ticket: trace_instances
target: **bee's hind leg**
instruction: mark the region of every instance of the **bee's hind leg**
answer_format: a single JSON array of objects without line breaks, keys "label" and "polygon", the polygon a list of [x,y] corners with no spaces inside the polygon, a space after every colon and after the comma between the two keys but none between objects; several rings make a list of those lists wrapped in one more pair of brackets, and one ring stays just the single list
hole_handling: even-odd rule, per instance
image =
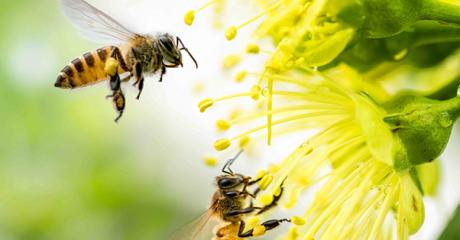
[{"label": "bee's hind leg", "polygon": [[121,81],[120,77],[118,73],[115,73],[114,75],[110,77],[110,87],[112,91],[111,95],[106,96],[106,98],[112,98],[112,101],[116,110],[119,114],[116,118],[115,121],[116,122],[120,119],[123,113],[125,106],[125,98],[121,89]]},{"label": "bee's hind leg", "polygon": [[244,221],[240,221],[240,225],[238,233],[238,237],[243,238],[253,237],[258,236],[265,234],[265,232],[273,229],[279,226],[281,223],[286,222],[291,222],[291,220],[289,219],[271,219],[273,220],[268,220],[262,223],[254,228],[244,232],[245,227],[245,223]]},{"label": "bee's hind leg", "polygon": [[126,65],[121,55],[120,51],[117,47],[113,47],[111,55],[111,59],[107,60],[105,68],[106,73],[110,76],[109,86],[112,91],[112,95],[107,96],[107,98],[112,98],[112,101],[116,109],[119,114],[114,121],[116,122],[120,119],[123,113],[125,106],[125,98],[121,89],[121,81],[120,76],[118,72],[118,68],[120,65],[123,69],[127,70]]},{"label": "bee's hind leg", "polygon": [[113,98],[113,102],[116,109],[119,114],[116,118],[115,121],[116,123],[122,116],[124,111],[125,105],[125,99],[123,94],[121,90],[121,89],[115,92],[114,91]]},{"label": "bee's hind leg", "polygon": [[136,80],[133,86],[135,86],[137,85],[139,91],[138,92],[138,96],[137,94],[136,99],[139,99],[143,89],[144,85],[144,79],[142,67],[139,61],[135,65],[134,69],[134,73]]}]

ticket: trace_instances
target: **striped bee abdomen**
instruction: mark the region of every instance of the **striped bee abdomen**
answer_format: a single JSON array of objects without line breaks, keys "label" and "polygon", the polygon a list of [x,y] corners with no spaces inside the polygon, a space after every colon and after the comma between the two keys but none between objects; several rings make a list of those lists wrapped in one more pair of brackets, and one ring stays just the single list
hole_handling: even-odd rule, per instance
[{"label": "striped bee abdomen", "polygon": [[[108,78],[104,70],[106,60],[110,57],[113,47],[103,47],[105,48],[100,48],[92,52],[85,53],[84,55],[74,60],[68,65],[62,69],[55,83],[55,87],[64,88],[76,88],[86,86],[100,81],[107,80]],[[120,74],[124,72],[120,67],[119,72]]]}]

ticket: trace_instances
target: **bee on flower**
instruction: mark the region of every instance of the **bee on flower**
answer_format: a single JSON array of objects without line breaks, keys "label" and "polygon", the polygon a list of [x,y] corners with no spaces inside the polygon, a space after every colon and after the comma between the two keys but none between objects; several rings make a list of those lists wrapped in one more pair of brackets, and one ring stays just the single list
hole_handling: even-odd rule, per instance
[{"label": "bee on flower", "polygon": [[[268,179],[267,194],[259,196],[257,200],[269,206],[273,195],[282,183],[285,190],[284,198],[280,200],[280,206],[287,209],[297,206],[302,196],[311,194],[310,189],[319,185],[319,190],[313,195],[313,200],[304,211],[302,226],[295,226],[286,234],[286,239],[388,239],[396,235],[398,239],[406,239],[420,228],[425,220],[424,212],[423,193],[427,190],[420,180],[435,175],[436,165],[428,165],[429,172],[422,177],[418,171],[419,165],[433,161],[442,153],[447,142],[453,123],[460,113],[460,97],[442,101],[432,100],[411,95],[403,95],[383,104],[375,102],[368,94],[351,91],[333,82],[326,75],[312,71],[310,73],[270,75],[276,87],[272,92],[275,105],[271,111],[273,118],[271,124],[253,125],[266,117],[267,111],[256,108],[228,121],[221,119],[217,120],[217,126],[226,126],[220,130],[245,129],[234,136],[218,139],[214,144],[215,150],[224,151],[243,138],[255,138],[266,133],[267,127],[272,127],[276,135],[285,135],[291,132],[307,132],[312,129],[320,130],[315,135],[298,144],[297,148],[282,161],[269,169],[261,171],[259,176]],[[233,98],[246,98],[250,101],[266,101],[268,92],[258,88],[245,93],[241,93],[216,99],[207,98],[199,104],[201,112],[212,106],[226,103]],[[432,129],[432,133],[425,130]]]},{"label": "bee on flower", "polygon": [[[228,41],[238,36],[238,30],[262,18],[255,33],[258,38],[269,37],[274,41],[274,51],[268,51],[250,43],[246,48],[247,54],[269,53],[266,61],[259,72],[241,71],[235,75],[235,81],[240,82],[249,77],[257,78],[252,85],[247,85],[248,90],[229,95],[203,99],[197,106],[202,113],[213,107],[233,105],[231,100],[242,99],[237,105],[238,114],[230,113],[228,118],[223,117],[216,119],[216,125],[223,137],[213,142],[216,151],[230,150],[244,142],[248,147],[263,142],[274,145],[271,139],[287,137],[292,133],[306,135],[301,142],[288,141],[295,149],[275,164],[261,170],[257,176],[265,181],[263,192],[255,201],[270,206],[280,186],[284,189],[283,197],[277,200],[276,210],[296,211],[293,215],[302,215],[281,239],[407,239],[422,227],[425,217],[424,196],[432,192],[437,182],[437,159],[443,151],[449,139],[453,124],[460,114],[460,99],[456,91],[458,84],[442,98],[426,97],[420,92],[404,93],[404,85],[393,80],[392,92],[376,82],[383,76],[396,79],[400,61],[414,67],[421,62],[409,56],[423,48],[425,42],[411,47],[410,43],[429,36],[427,29],[436,30],[441,38],[428,42],[435,44],[446,40],[453,29],[440,25],[437,21],[459,24],[460,8],[443,2],[427,1],[419,5],[412,1],[318,1],[263,1],[259,1],[262,10],[249,20],[228,28],[224,34]],[[205,7],[187,13],[184,20],[188,25],[192,24],[196,13],[218,1],[210,1]],[[410,69],[407,77],[433,75],[425,71]],[[432,82],[428,83],[430,91],[437,92],[449,84],[445,81],[436,87]],[[429,66],[447,62],[448,55],[443,55]],[[270,219],[270,212],[260,215],[261,219]],[[449,14],[436,11],[445,8],[452,10]],[[375,82],[364,81],[364,77],[372,77]],[[432,22],[419,24],[419,20],[433,20]],[[227,66],[233,66],[242,60],[238,59]]]}]

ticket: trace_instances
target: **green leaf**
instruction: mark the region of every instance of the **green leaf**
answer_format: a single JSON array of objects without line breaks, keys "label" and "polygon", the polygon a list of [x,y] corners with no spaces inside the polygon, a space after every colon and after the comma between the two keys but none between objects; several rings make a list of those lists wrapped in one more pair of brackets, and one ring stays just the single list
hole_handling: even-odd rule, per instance
[{"label": "green leaf", "polygon": [[437,239],[442,240],[456,240],[460,239],[460,204],[459,204],[456,209],[456,210],[444,230],[440,237]]}]

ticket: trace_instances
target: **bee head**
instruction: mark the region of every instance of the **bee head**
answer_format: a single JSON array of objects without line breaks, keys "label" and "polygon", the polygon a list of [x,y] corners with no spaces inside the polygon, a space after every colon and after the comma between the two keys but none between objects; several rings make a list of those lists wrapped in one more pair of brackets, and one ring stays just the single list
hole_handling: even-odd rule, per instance
[{"label": "bee head", "polygon": [[223,175],[216,177],[216,180],[218,188],[222,190],[226,190],[233,189],[240,186],[245,180],[244,176],[243,176],[239,174],[229,175],[225,174],[227,175]]},{"label": "bee head", "polygon": [[171,64],[176,67],[178,66],[182,66],[182,56],[177,45],[179,43],[178,42],[174,37],[167,33],[166,33],[159,35],[158,46],[165,61],[169,64]]}]

